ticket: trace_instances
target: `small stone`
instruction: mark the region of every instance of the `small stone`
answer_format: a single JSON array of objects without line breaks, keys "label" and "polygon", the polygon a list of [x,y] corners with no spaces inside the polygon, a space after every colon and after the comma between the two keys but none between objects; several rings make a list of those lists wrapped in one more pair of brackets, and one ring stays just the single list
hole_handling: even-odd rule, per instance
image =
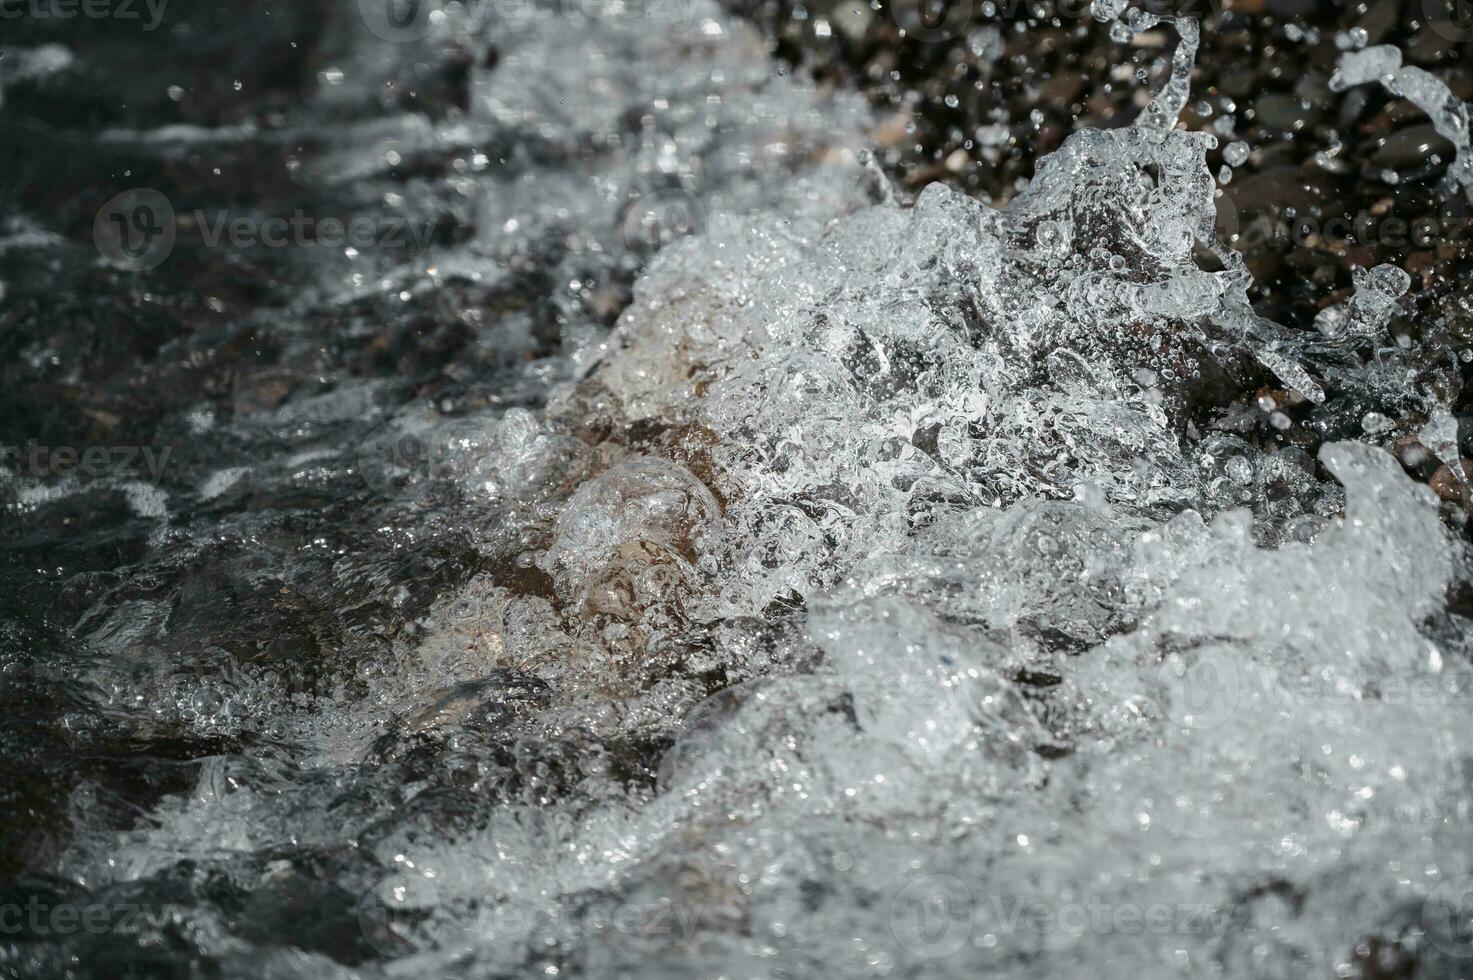
[{"label": "small stone", "polygon": [[1361,420],[1361,426],[1364,432],[1369,435],[1380,435],[1390,431],[1394,428],[1394,422],[1385,415],[1379,412],[1372,411],[1366,413]]},{"label": "small stone", "polygon": [[1392,134],[1383,140],[1380,147],[1370,159],[1378,166],[1398,169],[1418,167],[1426,164],[1429,158],[1434,154],[1445,160],[1453,158],[1454,152],[1453,144],[1437,133],[1434,126],[1430,123],[1412,126]]},{"label": "small stone", "polygon": [[[1453,471],[1448,465],[1441,465],[1429,481],[1429,485],[1442,499],[1452,501],[1463,501],[1467,499],[1468,489],[1466,485]],[[1473,460],[1463,458],[1460,463],[1462,470],[1467,473],[1469,467],[1473,467]]]}]

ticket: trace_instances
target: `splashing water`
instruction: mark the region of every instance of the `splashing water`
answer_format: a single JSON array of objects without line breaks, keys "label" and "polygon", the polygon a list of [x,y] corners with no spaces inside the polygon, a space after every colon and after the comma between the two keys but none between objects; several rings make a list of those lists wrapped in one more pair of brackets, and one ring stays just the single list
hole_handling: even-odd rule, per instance
[{"label": "splashing water", "polygon": [[[1244,263],[1218,241],[1209,136],[1174,128],[1187,99],[1198,25],[1095,0],[1096,15],[1137,33],[1169,20],[1181,36],[1169,79],[1131,127],[1074,133],[1002,210],[933,184],[904,207],[863,153],[865,112],[771,73],[759,44],[703,5],[690,22],[561,20],[496,33],[499,67],[478,80],[473,121],[525,152],[602,141],[621,147],[608,167],[528,168],[520,180],[466,185],[497,224],[434,259],[436,277],[472,276],[533,249],[552,224],[643,246],[672,224],[648,195],[674,187],[702,233],[667,235],[608,337],[570,311],[560,358],[524,380],[532,407],[479,408],[449,422],[401,412],[380,438],[422,437],[434,459],[421,473],[374,476],[415,537],[453,523],[484,561],[394,634],[384,658],[327,697],[296,696],[255,675],[239,678],[187,717],[236,737],[245,723],[218,702],[244,697],[269,718],[276,752],[223,756],[131,830],[79,836],[60,865],[91,888],[162,880],[187,861],[210,886],[266,905],[299,893],[305,852],[331,867],[373,954],[348,965],[239,938],[226,905],[192,904],[181,929],[208,956],[277,976],[1198,976],[1348,975],[1370,944],[1410,950],[1434,967],[1471,951],[1451,909],[1470,891],[1467,675],[1467,624],[1445,607],[1463,562],[1428,493],[1383,450],[1353,442],[1265,450],[1205,421],[1193,393],[1268,366],[1297,397],[1325,399],[1288,332],[1252,312]],[[152,598],[91,612],[90,643],[113,652],[191,624]],[[1355,337],[1380,333],[1408,283],[1380,268],[1359,277],[1343,325]],[[1386,75],[1390,56],[1347,52],[1344,83]],[[594,249],[553,263],[562,282],[613,258]],[[629,107],[664,114],[629,135],[608,128]],[[377,146],[348,145],[335,165],[364,168]],[[1458,455],[1443,412],[1428,448]]]},{"label": "splashing water", "polygon": [[1402,53],[1391,45],[1378,45],[1355,51],[1348,51],[1341,55],[1337,69],[1330,81],[1331,90],[1344,91],[1352,86],[1378,82],[1393,94],[1406,98],[1427,114],[1437,132],[1453,144],[1455,156],[1447,178],[1473,198],[1473,148],[1470,143],[1467,106],[1451,92],[1443,81],[1421,68],[1402,65]]}]

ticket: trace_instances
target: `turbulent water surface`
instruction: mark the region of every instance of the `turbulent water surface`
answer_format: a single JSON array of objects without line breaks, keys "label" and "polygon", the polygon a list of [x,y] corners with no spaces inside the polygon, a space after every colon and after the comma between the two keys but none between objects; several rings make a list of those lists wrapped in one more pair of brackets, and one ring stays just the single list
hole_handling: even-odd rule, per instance
[{"label": "turbulent water surface", "polygon": [[[7,454],[0,661],[6,816],[0,971],[11,977],[1154,977],[1459,976],[1473,963],[1469,633],[1457,400],[1465,358],[1442,321],[1394,327],[1413,279],[1391,264],[1366,269],[1303,330],[1255,312],[1210,134],[1177,126],[1188,101],[1199,25],[1096,0],[1089,29],[1176,45],[1129,126],[1074,131],[1003,208],[939,184],[901,195],[871,152],[886,124],[860,96],[781,68],[756,30],[704,0],[557,10],[529,4],[449,4],[402,23],[338,8],[200,6],[171,27],[181,63],[144,64],[114,38],[36,30],[0,62],[10,127],[36,159],[12,158],[0,251]],[[1470,188],[1466,109],[1437,78],[1351,35],[1332,89],[1406,97],[1457,150],[1437,193],[1455,202]],[[75,119],[90,85],[122,93]],[[183,62],[214,82],[171,90]]]}]

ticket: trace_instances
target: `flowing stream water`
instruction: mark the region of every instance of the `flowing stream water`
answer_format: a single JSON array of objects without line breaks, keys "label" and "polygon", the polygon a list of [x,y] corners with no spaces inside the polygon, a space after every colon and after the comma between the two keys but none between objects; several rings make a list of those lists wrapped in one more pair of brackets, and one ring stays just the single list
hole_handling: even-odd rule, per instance
[{"label": "flowing stream water", "polygon": [[[1131,126],[1074,132],[999,209],[936,183],[904,201],[869,151],[878,121],[861,97],[779,68],[756,30],[703,0],[610,2],[556,12],[518,4],[425,5],[411,22],[352,17],[262,24],[268,38],[326,36],[273,125],[104,120],[94,150],[129,196],[97,200],[97,244],[65,235],[94,221],[80,204],[54,227],[40,195],[7,200],[0,251],[11,377],[52,402],[24,409],[40,440],[82,425],[171,450],[97,466],[0,470],[8,558],[0,650],[12,850],[0,958],[6,976],[355,977],[1455,977],[1473,963],[1469,631],[1460,511],[1408,476],[1400,420],[1425,419],[1419,446],[1463,480],[1455,421],[1428,364],[1454,378],[1460,361],[1435,330],[1398,344],[1387,330],[1411,279],[1391,265],[1367,270],[1309,332],[1258,315],[1207,158],[1217,138],[1177,127],[1189,90],[1198,25],[1096,0],[1097,28],[1126,40],[1154,29],[1177,43],[1167,76]],[[1417,102],[1459,150],[1447,194],[1462,193],[1468,122],[1462,103],[1388,47],[1348,50],[1336,86],[1385,85]],[[1243,422],[1317,404],[1360,405],[1316,451],[1250,436]],[[0,85],[86,69],[90,52],[40,44],[8,55]],[[1222,388],[1257,392],[1236,418],[1203,409]],[[66,129],[40,129],[41,152],[72,160]],[[106,927],[65,926],[60,909],[103,910]],[[168,238],[136,237],[167,209]]]}]

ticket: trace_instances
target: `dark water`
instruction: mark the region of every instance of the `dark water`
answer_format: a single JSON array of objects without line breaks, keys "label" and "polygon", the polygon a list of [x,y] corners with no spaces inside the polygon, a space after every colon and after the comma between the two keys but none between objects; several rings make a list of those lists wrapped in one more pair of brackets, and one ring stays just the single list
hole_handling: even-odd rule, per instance
[{"label": "dark water", "polygon": [[[228,782],[292,763],[289,740],[263,723],[264,704],[228,700],[248,675],[259,697],[309,702],[355,687],[395,634],[441,590],[497,563],[472,548],[449,500],[430,518],[400,511],[364,480],[354,454],[315,463],[292,458],[325,445],[361,446],[393,410],[416,403],[444,413],[537,401],[520,368],[559,349],[562,312],[548,298],[553,257],[531,254],[518,281],[487,286],[458,279],[404,301],[382,288],[345,296],[351,283],[393,276],[428,248],[466,238],[475,219],[444,183],[469,146],[413,146],[394,164],[380,158],[350,178],[323,175],[334,152],[411,129],[404,114],[439,120],[467,104],[467,54],[449,48],[406,59],[382,43],[383,63],[359,71],[344,94],[319,96],[319,71],[347,65],[365,30],[351,3],[172,2],[160,20],[13,17],[2,24],[5,72],[41,45],[64,45],[73,67],[5,84],[3,192],[0,442],[14,450],[9,466],[44,487],[75,481],[82,489],[56,503],[23,504],[7,484],[1,593],[3,644],[3,853],[4,908],[40,910],[3,938],[6,976],[195,976],[233,972],[198,952],[191,909],[219,908],[244,942],[301,947],[352,965],[376,954],[359,925],[360,876],[380,877],[356,846],[303,844],[265,889],[191,860],[127,885],[94,889],[54,871],[74,835],[129,831],[170,795],[190,794],[213,759]],[[203,211],[206,227],[180,225],[171,253],[141,273],[100,261],[93,223],[111,197],[135,187],[165,195],[178,216]],[[307,803],[367,832],[403,785],[434,766],[435,750],[404,745],[382,764],[325,777]],[[465,820],[492,803],[458,791],[451,780],[420,798],[417,820]],[[251,238],[212,244],[207,236],[223,214],[269,236],[266,220],[306,216],[278,248]],[[150,609],[156,631],[94,645],[118,608]],[[317,241],[323,218],[348,224],[369,220],[355,257]],[[481,323],[513,312],[528,322],[518,346],[477,343]],[[275,410],[348,388],[351,403],[278,421]],[[204,501],[193,492],[209,474],[240,465],[251,473]],[[421,466],[420,447],[406,443],[369,458],[368,466]],[[50,916],[68,907],[100,916],[101,929]],[[633,267],[601,269],[613,294],[627,288]],[[247,858],[251,878],[283,857],[266,851]],[[131,201],[111,209],[137,237]],[[171,502],[164,517],[129,493]],[[149,135],[164,126],[191,127],[176,138]],[[554,256],[562,247],[552,234],[538,246]]]}]

